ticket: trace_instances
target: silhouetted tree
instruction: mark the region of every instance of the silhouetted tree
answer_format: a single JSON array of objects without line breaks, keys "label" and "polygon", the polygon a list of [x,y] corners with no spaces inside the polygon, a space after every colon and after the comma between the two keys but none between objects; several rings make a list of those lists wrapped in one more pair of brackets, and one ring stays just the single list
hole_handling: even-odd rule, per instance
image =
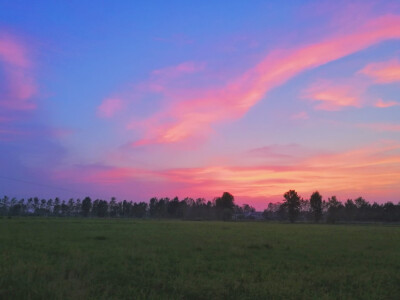
[{"label": "silhouetted tree", "polygon": [[234,196],[227,192],[224,192],[223,195],[215,200],[216,209],[218,210],[219,217],[223,220],[230,220],[232,217],[234,206],[235,206],[234,201]]},{"label": "silhouetted tree", "polygon": [[63,200],[61,206],[61,215],[64,216],[68,216],[69,214],[69,207],[65,201],[66,200]]},{"label": "silhouetted tree", "polygon": [[322,197],[318,191],[316,191],[311,195],[310,200],[310,206],[314,221],[317,223],[321,220],[322,216]]},{"label": "silhouetted tree", "polygon": [[97,212],[97,216],[100,217],[106,217],[108,213],[108,202],[104,200],[100,200],[98,205]]},{"label": "silhouetted tree", "polygon": [[72,198],[70,198],[68,202],[68,208],[67,213],[68,211],[68,216],[74,215],[75,205],[75,200]]},{"label": "silhouetted tree", "polygon": [[345,216],[345,220],[348,221],[353,221],[355,218],[357,211],[357,207],[352,199],[347,199],[344,205]]},{"label": "silhouetted tree", "polygon": [[114,197],[112,197],[110,202],[109,205],[109,211],[110,217],[117,217],[118,215],[118,205],[116,201],[116,198]]},{"label": "silhouetted tree", "polygon": [[[148,204],[144,202],[136,203],[126,200],[118,202],[113,197],[110,202],[98,199],[93,202],[87,197],[83,201],[71,199],[67,202],[63,200],[61,204],[59,198],[49,199],[30,198],[26,201],[22,199],[4,197],[0,199],[0,216],[22,216],[26,215],[37,216],[83,216],[104,217],[109,216],[131,218],[142,218],[147,216],[155,218],[213,219],[229,220],[235,212],[235,218],[251,218],[255,209],[249,205],[245,204],[241,206],[235,205],[233,196],[228,193],[223,193],[222,197],[216,198],[211,202],[201,198],[186,198],[180,201],[178,197],[171,199],[167,197],[158,199],[153,197]],[[329,222],[334,223],[340,221],[345,221],[349,222],[360,221],[400,222],[400,203],[396,204],[389,202],[382,204],[375,203],[371,204],[361,197],[354,200],[348,199],[343,205],[334,195],[325,202],[317,191],[312,194],[309,201],[300,198],[293,189],[284,194],[285,199],[284,203],[269,203],[263,214],[264,218],[270,220],[284,220],[288,218],[292,223],[297,219],[318,221],[323,217]]]},{"label": "silhouetted tree", "polygon": [[6,196],[4,196],[4,197],[0,199],[0,211],[1,215],[7,215],[9,207],[8,197]]},{"label": "silhouetted tree", "polygon": [[44,214],[45,216],[46,210],[46,199],[41,199],[40,202],[39,214],[43,216]]},{"label": "silhouetted tree", "polygon": [[125,217],[129,217],[130,216],[131,204],[131,203],[125,200],[124,199],[122,203],[121,216]]},{"label": "silhouetted tree", "polygon": [[178,198],[179,197],[175,197],[174,199],[168,202],[167,207],[168,216],[174,218],[178,217],[179,212],[180,202]]},{"label": "silhouetted tree", "polygon": [[154,197],[150,199],[149,206],[149,212],[151,217],[156,217],[157,210],[158,198]]},{"label": "silhouetted tree", "polygon": [[33,202],[33,210],[35,215],[39,215],[39,201],[38,197],[34,197]]},{"label": "silhouetted tree", "polygon": [[54,201],[53,213],[56,217],[57,216],[59,215],[61,210],[60,200],[57,196]]},{"label": "silhouetted tree", "polygon": [[217,198],[215,203],[217,208],[229,209],[233,209],[234,205],[234,196],[227,192],[224,192],[222,196],[222,197]]},{"label": "silhouetted tree", "polygon": [[133,212],[133,216],[137,218],[142,218],[146,216],[148,204],[144,202],[139,202],[141,203],[134,203],[133,206],[132,210]]},{"label": "silhouetted tree", "polygon": [[400,201],[399,204],[397,206],[392,203],[393,202],[388,202],[383,205],[383,210],[382,208],[383,214],[382,219],[387,222],[391,222],[400,221]]},{"label": "silhouetted tree", "polygon": [[82,214],[84,217],[88,217],[92,206],[92,202],[90,198],[91,197],[86,197],[82,202],[81,208]]},{"label": "silhouetted tree", "polygon": [[81,211],[81,200],[78,198],[75,202],[75,204],[73,210],[73,215],[78,216],[80,215]]},{"label": "silhouetted tree", "polygon": [[369,209],[370,211],[370,205],[366,200],[361,197],[358,197],[358,198],[354,200],[354,202],[357,208],[357,212],[356,219],[359,221],[365,221],[369,219],[369,213],[370,215]]},{"label": "silhouetted tree", "polygon": [[300,208],[300,198],[296,191],[294,190],[290,190],[284,194],[284,200],[283,204],[286,208],[288,213],[289,220],[292,224],[295,221],[298,216]]},{"label": "silhouetted tree", "polygon": [[331,198],[328,198],[328,202],[326,203],[327,207],[327,218],[328,222],[333,223],[337,222],[339,218],[340,214],[340,210],[344,207],[337,199],[336,196],[332,196]]},{"label": "silhouetted tree", "polygon": [[106,217],[108,213],[108,202],[104,200],[97,199],[93,202],[92,209],[92,215],[98,217]]}]

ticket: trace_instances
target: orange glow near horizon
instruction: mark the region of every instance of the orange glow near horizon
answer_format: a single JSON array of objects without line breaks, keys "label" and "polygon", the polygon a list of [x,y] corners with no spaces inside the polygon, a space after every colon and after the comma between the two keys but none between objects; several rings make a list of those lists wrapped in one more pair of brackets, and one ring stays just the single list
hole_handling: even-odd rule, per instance
[{"label": "orange glow near horizon", "polygon": [[[387,142],[340,153],[316,155],[306,157],[293,164],[246,166],[242,167],[226,166],[213,166],[207,167],[158,170],[144,170],[125,168],[112,168],[99,171],[87,169],[82,177],[76,177],[77,181],[100,182],[105,185],[112,185],[118,182],[129,182],[129,180],[149,180],[155,182],[177,182],[190,188],[182,188],[178,196],[183,197],[194,195],[211,198],[219,195],[220,191],[229,191],[239,199],[251,197],[258,199],[270,198],[278,201],[280,197],[286,190],[295,189],[304,197],[308,197],[313,191],[318,190],[326,196],[335,194],[355,197],[364,191],[369,189],[373,182],[374,189],[384,191],[400,184],[400,143]],[[172,193],[167,188],[164,193]],[[266,200],[261,200],[264,204]]]}]

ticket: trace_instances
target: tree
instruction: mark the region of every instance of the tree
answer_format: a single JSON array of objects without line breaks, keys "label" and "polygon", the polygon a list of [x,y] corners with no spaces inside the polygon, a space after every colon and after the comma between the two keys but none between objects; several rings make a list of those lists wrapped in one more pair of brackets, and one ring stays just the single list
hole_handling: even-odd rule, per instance
[{"label": "tree", "polygon": [[137,218],[142,218],[146,216],[147,208],[148,207],[147,203],[143,202],[138,202],[140,203],[134,203],[133,206],[132,210],[133,212],[133,216]]},{"label": "tree", "polygon": [[1,215],[6,215],[8,211],[9,204],[9,200],[7,196],[4,196],[4,198],[0,199],[0,211]]},{"label": "tree", "polygon": [[38,197],[34,197],[33,202],[33,204],[34,214],[37,215],[39,214],[39,201]]},{"label": "tree", "polygon": [[227,192],[224,192],[222,196],[216,199],[216,207],[219,208],[233,209],[234,205],[234,196]]},{"label": "tree", "polygon": [[235,205],[234,202],[234,196],[228,192],[224,192],[223,195],[215,200],[216,209],[217,209],[219,217],[224,220],[228,220],[232,218],[233,210]]},{"label": "tree", "polygon": [[180,204],[178,197],[175,197],[174,199],[168,202],[167,206],[167,210],[169,217],[175,218],[173,217],[178,217],[179,208]]},{"label": "tree", "polygon": [[46,211],[46,199],[41,199],[40,202],[40,215],[44,215]]},{"label": "tree", "polygon": [[246,214],[250,214],[255,212],[256,211],[255,208],[248,204],[243,204],[242,207],[243,213]]},{"label": "tree", "polygon": [[105,200],[100,200],[98,206],[97,212],[99,217],[106,217],[108,212],[108,202]]},{"label": "tree", "polygon": [[311,195],[310,200],[310,205],[313,216],[315,222],[318,223],[322,217],[322,197],[318,191],[316,191]]},{"label": "tree", "polygon": [[74,205],[73,210],[74,215],[77,216],[81,213],[81,200],[79,198],[75,201]]},{"label": "tree", "polygon": [[68,214],[68,216],[73,215],[74,215],[75,204],[75,200],[72,198],[70,198],[68,202],[68,209],[66,211]]},{"label": "tree", "polygon": [[125,200],[123,200],[122,205],[122,216],[125,217],[129,217],[130,213],[131,213],[131,209],[132,203]]},{"label": "tree", "polygon": [[109,205],[110,216],[113,217],[118,217],[118,203],[116,202],[116,198],[114,197],[112,197],[110,202]]},{"label": "tree", "polygon": [[47,215],[51,215],[53,212],[53,201],[52,199],[48,199],[46,205],[46,213]]},{"label": "tree", "polygon": [[[400,218],[396,218],[396,204],[395,206],[392,202],[388,202],[383,205],[383,220],[389,222],[398,221],[399,219]],[[400,208],[400,205],[397,206]]]},{"label": "tree", "polygon": [[57,216],[59,215],[61,209],[60,200],[58,197],[56,197],[54,203],[53,214]]},{"label": "tree", "polygon": [[358,198],[354,200],[354,202],[357,208],[357,212],[356,219],[359,221],[365,221],[369,219],[369,211],[371,206],[370,205],[366,200],[361,197],[358,197]]},{"label": "tree", "polygon": [[337,200],[336,196],[332,196],[331,198],[328,198],[327,206],[328,208],[328,217],[327,215],[328,222],[333,223],[334,223],[339,219],[340,211],[344,206]]},{"label": "tree", "polygon": [[344,205],[345,215],[346,221],[354,221],[355,215],[356,215],[357,207],[352,199],[347,199],[347,200]]},{"label": "tree", "polygon": [[284,194],[284,202],[283,204],[287,209],[290,222],[292,223],[295,221],[299,214],[301,201],[299,196],[295,190],[290,190]]},{"label": "tree", "polygon": [[154,197],[150,199],[149,206],[149,212],[151,217],[155,217],[156,215],[158,202],[158,198]]},{"label": "tree", "polygon": [[61,215],[63,216],[67,216],[69,211],[69,207],[66,203],[65,200],[63,200],[61,206]]},{"label": "tree", "polygon": [[84,217],[88,217],[89,214],[91,209],[92,205],[90,197],[86,197],[82,202],[81,207],[82,214]]}]

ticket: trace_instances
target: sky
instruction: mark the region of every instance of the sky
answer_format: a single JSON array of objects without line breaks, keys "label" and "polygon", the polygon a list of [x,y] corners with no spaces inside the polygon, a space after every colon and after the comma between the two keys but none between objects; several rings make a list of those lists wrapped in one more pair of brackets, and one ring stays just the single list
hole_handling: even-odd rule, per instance
[{"label": "sky", "polygon": [[119,200],[146,201],[152,197],[203,197],[210,200],[226,191],[233,194],[238,204],[248,203],[260,210],[270,202],[280,201],[287,190],[294,189],[305,199],[316,189],[326,198],[335,195],[342,201],[360,196],[371,202],[400,202],[400,1],[394,1],[150,1],[58,1],[2,0],[0,4],[0,194],[16,197],[86,197],[108,199],[115,195]]}]

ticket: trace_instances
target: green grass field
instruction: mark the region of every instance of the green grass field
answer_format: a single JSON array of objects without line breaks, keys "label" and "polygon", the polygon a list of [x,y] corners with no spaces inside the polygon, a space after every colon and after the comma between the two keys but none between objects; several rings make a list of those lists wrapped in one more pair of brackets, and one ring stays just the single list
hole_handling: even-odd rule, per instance
[{"label": "green grass field", "polygon": [[7,299],[400,299],[400,227],[372,225],[359,226],[351,225],[322,225],[219,222],[154,221],[82,219],[4,218],[0,220],[0,299]]}]

